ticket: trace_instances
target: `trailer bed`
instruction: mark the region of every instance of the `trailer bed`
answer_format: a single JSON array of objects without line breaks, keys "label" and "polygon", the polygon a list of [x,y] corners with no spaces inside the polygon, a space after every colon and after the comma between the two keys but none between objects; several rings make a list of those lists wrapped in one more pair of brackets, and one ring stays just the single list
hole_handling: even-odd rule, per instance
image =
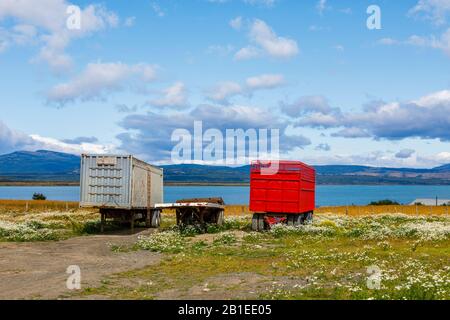
[{"label": "trailer bed", "polygon": [[222,198],[210,198],[208,199],[193,199],[180,200],[175,203],[164,203],[156,204],[155,208],[160,210],[165,209],[174,209],[176,213],[177,225],[198,225],[213,224],[222,225],[224,221],[224,211],[225,207]]}]

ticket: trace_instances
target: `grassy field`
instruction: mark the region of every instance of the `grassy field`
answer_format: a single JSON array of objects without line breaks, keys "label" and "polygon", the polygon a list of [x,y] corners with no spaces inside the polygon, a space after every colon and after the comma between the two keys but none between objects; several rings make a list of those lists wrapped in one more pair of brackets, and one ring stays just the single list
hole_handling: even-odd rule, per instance
[{"label": "grassy field", "polygon": [[[319,208],[313,224],[299,227],[276,226],[270,231],[262,233],[251,232],[251,218],[245,206],[229,206],[227,210],[227,218],[224,227],[209,226],[206,231],[191,227],[181,229],[175,226],[175,217],[169,212],[165,213],[162,227],[149,236],[141,237],[133,244],[125,246],[112,246],[111,250],[118,253],[132,251],[147,250],[162,253],[164,258],[158,265],[111,275],[104,279],[101,286],[85,288],[74,296],[80,298],[143,299],[328,299],[450,299],[450,220],[445,207],[355,207]],[[94,210],[80,210],[75,203],[29,202],[27,209],[24,202],[0,202],[0,239],[4,241],[27,241],[64,239],[76,235],[86,235],[98,232],[98,213]]]},{"label": "grassy field", "polygon": [[104,280],[104,284],[96,288],[86,288],[81,297],[99,296],[116,299],[159,299],[163,298],[178,299],[198,298],[281,299],[450,299],[450,221],[444,216],[416,217],[396,214],[361,217],[350,217],[319,214],[313,224],[298,228],[282,226],[277,226],[265,233],[250,232],[250,219],[246,217],[230,217],[222,229],[212,228],[205,235],[192,228],[181,230],[168,225],[153,236],[143,237],[132,246],[119,248],[114,250],[148,250],[165,253],[166,257],[160,265],[114,275]]}]

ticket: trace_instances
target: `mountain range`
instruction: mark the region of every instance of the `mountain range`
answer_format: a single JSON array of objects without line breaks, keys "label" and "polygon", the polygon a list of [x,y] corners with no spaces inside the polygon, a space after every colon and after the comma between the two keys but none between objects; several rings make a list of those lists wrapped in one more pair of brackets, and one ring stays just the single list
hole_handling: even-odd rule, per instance
[{"label": "mountain range", "polygon": [[[19,151],[8,154],[0,155],[0,183],[23,182],[45,182],[49,183],[58,182],[75,183],[79,181],[80,157],[75,155],[44,150],[33,151]],[[441,184],[450,185],[450,164],[430,169],[391,168],[349,165],[325,165],[315,166],[317,174],[318,184]],[[199,183],[203,184],[214,183],[220,184],[237,183],[248,183],[250,167],[246,166],[237,167],[215,166],[188,164],[162,166],[166,183],[179,184]]]}]

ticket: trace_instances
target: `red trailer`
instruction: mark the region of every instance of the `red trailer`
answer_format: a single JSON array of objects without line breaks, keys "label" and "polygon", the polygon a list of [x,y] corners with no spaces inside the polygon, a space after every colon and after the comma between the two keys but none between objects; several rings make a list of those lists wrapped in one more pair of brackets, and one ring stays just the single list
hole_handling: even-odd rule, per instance
[{"label": "red trailer", "polygon": [[254,212],[252,223],[252,229],[255,231],[262,231],[277,223],[286,223],[293,226],[299,225],[311,221],[315,207],[315,168],[298,161],[278,161],[278,169],[267,175],[267,167],[277,168],[276,162],[256,161],[251,164],[250,185],[250,211]]}]

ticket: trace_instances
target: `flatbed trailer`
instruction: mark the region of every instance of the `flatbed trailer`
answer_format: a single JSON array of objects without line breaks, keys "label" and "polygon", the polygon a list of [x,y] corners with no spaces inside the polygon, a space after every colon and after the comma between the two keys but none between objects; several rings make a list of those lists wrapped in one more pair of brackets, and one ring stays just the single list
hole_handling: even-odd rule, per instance
[{"label": "flatbed trailer", "polygon": [[156,204],[155,208],[159,210],[168,209],[174,209],[176,213],[176,217],[177,225],[214,224],[223,225],[224,221],[224,211],[225,207],[222,198],[208,198],[206,199],[188,199],[180,200],[175,203],[166,203]]}]

